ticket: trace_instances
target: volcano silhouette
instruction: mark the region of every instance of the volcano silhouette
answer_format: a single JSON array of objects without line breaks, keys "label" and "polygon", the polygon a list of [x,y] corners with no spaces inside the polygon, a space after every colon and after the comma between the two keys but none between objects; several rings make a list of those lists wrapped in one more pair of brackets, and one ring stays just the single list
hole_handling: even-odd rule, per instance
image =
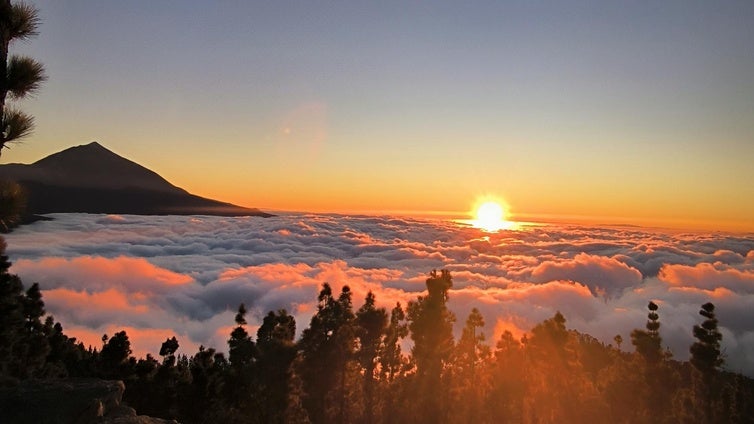
[{"label": "volcano silhouette", "polygon": [[32,164],[10,164],[0,165],[0,179],[16,181],[25,188],[27,195],[27,214],[36,215],[55,213],[92,213],[158,215],[207,215],[230,216],[272,216],[255,208],[247,208],[194,195],[170,183],[155,172],[116,154],[96,142],[84,145],[72,147],[44,158]]}]

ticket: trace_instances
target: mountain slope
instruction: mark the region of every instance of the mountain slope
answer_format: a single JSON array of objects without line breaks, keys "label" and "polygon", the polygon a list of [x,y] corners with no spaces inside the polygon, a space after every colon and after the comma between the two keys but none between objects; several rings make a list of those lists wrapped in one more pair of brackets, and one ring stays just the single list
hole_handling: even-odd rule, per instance
[{"label": "mountain slope", "polygon": [[27,214],[38,214],[79,212],[88,213],[108,213],[154,215],[191,215],[196,214],[230,216],[271,216],[263,212],[193,195],[182,189],[173,185],[156,173],[136,163],[117,155],[96,142],[85,145],[73,147],[51,155],[32,164],[14,164],[0,165],[0,179],[17,181],[26,189],[28,197]]}]

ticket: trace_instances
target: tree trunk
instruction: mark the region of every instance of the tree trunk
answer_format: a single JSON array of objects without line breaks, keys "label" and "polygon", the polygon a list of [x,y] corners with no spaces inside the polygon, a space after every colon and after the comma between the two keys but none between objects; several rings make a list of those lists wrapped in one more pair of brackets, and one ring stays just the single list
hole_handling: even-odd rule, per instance
[{"label": "tree trunk", "polygon": [[365,414],[365,424],[372,424],[373,420],[373,388],[374,382],[373,378],[374,368],[374,364],[370,363],[368,367],[365,369],[364,392]]}]

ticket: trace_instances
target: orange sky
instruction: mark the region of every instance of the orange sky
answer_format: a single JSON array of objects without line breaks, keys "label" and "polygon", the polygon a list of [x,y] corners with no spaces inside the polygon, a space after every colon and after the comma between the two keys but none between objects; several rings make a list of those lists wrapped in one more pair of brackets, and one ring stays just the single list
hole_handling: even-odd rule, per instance
[{"label": "orange sky", "polygon": [[[157,172],[176,185],[203,196],[271,210],[383,213],[395,211],[466,212],[481,194],[504,197],[516,217],[568,217],[602,222],[653,223],[709,229],[754,231],[754,102],[754,33],[750,30],[754,9],[749,3],[701,4],[690,7],[682,1],[655,7],[645,4],[605,4],[598,7],[482,2],[477,7],[379,4],[348,7],[280,4],[203,6],[175,10],[166,4],[107,3],[95,8],[46,0],[35,0],[42,19],[39,38],[11,46],[12,52],[30,55],[45,64],[49,78],[36,97],[17,105],[37,118],[35,134],[2,154],[2,162],[31,162],[68,147],[94,141]],[[207,31],[188,31],[200,20]]]}]

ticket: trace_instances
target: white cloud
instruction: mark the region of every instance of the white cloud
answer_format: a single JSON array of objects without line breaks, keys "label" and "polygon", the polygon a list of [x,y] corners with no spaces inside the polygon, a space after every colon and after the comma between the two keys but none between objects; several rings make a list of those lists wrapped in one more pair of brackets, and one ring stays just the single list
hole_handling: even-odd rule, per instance
[{"label": "white cloud", "polygon": [[661,333],[678,358],[687,358],[693,324],[700,322],[699,305],[711,300],[716,305],[731,368],[754,375],[754,311],[754,237],[719,234],[667,234],[653,230],[559,226],[532,226],[521,230],[489,234],[450,222],[384,217],[321,215],[286,215],[265,219],[256,218],[120,216],[69,214],[21,228],[6,237],[13,269],[28,284],[40,282],[48,309],[72,335],[96,342],[103,333],[125,327],[132,334],[136,353],[157,352],[161,337],[176,334],[188,354],[200,344],[223,349],[235,310],[241,301],[249,307],[252,325],[271,309],[286,308],[296,316],[299,330],[308,325],[321,284],[328,281],[337,291],[346,283],[353,289],[355,307],[360,306],[368,290],[375,291],[379,305],[390,308],[397,302],[405,304],[423,292],[428,271],[448,267],[455,279],[450,302],[461,326],[472,306],[480,309],[487,320],[486,333],[490,339],[505,329],[523,332],[560,310],[567,318],[568,326],[591,334],[610,344],[617,333],[625,338],[624,349],[630,349],[629,332],[644,325],[648,300],[660,303]]}]

